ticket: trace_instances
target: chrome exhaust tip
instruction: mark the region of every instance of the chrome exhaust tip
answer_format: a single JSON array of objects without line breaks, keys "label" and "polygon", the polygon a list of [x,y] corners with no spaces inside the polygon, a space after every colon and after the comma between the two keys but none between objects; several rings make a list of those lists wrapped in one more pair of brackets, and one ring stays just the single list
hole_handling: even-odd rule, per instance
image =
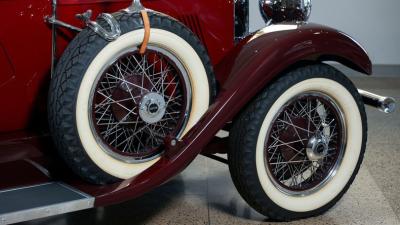
[{"label": "chrome exhaust tip", "polygon": [[395,99],[391,97],[381,96],[364,90],[358,89],[359,94],[363,97],[364,104],[369,105],[376,108],[385,113],[392,113],[394,112],[396,107],[396,103]]}]

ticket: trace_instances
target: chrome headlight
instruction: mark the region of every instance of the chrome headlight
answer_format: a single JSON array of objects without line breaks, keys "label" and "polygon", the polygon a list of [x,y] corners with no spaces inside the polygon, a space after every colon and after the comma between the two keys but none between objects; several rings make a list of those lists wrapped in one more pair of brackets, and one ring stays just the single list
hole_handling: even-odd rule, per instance
[{"label": "chrome headlight", "polygon": [[311,13],[312,3],[311,5],[311,0],[259,0],[260,4],[260,9],[264,19],[267,23],[292,22],[304,22],[308,20]]}]

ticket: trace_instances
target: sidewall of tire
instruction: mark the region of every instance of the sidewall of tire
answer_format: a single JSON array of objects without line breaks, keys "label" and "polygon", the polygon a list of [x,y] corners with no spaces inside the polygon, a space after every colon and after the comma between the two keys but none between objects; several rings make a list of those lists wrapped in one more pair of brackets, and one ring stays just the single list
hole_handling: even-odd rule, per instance
[{"label": "sidewall of tire", "polygon": [[[127,179],[136,176],[157,162],[159,158],[154,159],[150,161],[136,164],[128,163],[115,159],[104,151],[92,131],[90,124],[89,110],[90,93],[97,77],[104,69],[104,67],[110,64],[110,59],[114,58],[128,49],[134,48],[140,45],[143,39],[144,33],[144,29],[138,29],[124,34],[115,41],[108,44],[100,51],[90,64],[84,75],[79,88],[76,105],[76,128],[83,147],[85,151],[92,161],[101,169],[105,172],[115,177],[122,179]],[[191,45],[187,43],[184,39],[173,33],[165,30],[153,28],[151,31],[149,45],[157,46],[168,51],[178,58],[184,66],[188,73],[192,89],[192,101],[190,117],[183,133],[184,134],[198,121],[208,108],[210,99],[210,90],[206,71],[201,59]]]},{"label": "sidewall of tire", "polygon": [[[346,187],[354,173],[358,165],[361,152],[363,148],[363,126],[362,117],[358,105],[353,96],[346,87],[334,80],[325,78],[310,78],[296,84],[285,91],[277,99],[270,108],[263,121],[258,135],[255,154],[257,175],[263,190],[270,200],[283,209],[298,213],[309,212],[320,209],[335,199]],[[264,159],[264,142],[269,128],[275,116],[284,104],[296,95],[309,91],[318,91],[328,95],[336,101],[343,113],[347,131],[347,137],[345,151],[341,164],[333,178],[318,191],[305,196],[290,196],[282,192],[277,188],[274,185],[267,174]]]}]

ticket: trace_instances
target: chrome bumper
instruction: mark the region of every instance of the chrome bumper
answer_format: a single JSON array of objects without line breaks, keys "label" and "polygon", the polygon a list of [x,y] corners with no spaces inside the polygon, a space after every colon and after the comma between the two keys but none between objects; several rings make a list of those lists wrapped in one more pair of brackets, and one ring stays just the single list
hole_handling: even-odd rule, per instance
[{"label": "chrome bumper", "polygon": [[392,113],[395,111],[396,105],[395,99],[391,97],[381,96],[364,90],[358,89],[359,94],[362,96],[364,103],[365,104],[376,108],[385,113]]}]

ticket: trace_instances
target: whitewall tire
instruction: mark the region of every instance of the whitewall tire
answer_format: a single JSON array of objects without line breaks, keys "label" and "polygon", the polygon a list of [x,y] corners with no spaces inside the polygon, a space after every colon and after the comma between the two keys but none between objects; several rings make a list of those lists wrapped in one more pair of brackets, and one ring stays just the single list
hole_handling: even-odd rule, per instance
[{"label": "whitewall tire", "polygon": [[249,105],[247,110],[241,114],[235,123],[231,132],[231,147],[229,156],[230,168],[234,182],[241,194],[247,202],[260,212],[269,217],[280,220],[288,220],[314,216],[324,212],[336,203],[349,187],[360,167],[365,149],[366,137],[366,117],[362,101],[354,85],[342,74],[333,68],[322,64],[300,68],[288,73],[269,86]]}]

